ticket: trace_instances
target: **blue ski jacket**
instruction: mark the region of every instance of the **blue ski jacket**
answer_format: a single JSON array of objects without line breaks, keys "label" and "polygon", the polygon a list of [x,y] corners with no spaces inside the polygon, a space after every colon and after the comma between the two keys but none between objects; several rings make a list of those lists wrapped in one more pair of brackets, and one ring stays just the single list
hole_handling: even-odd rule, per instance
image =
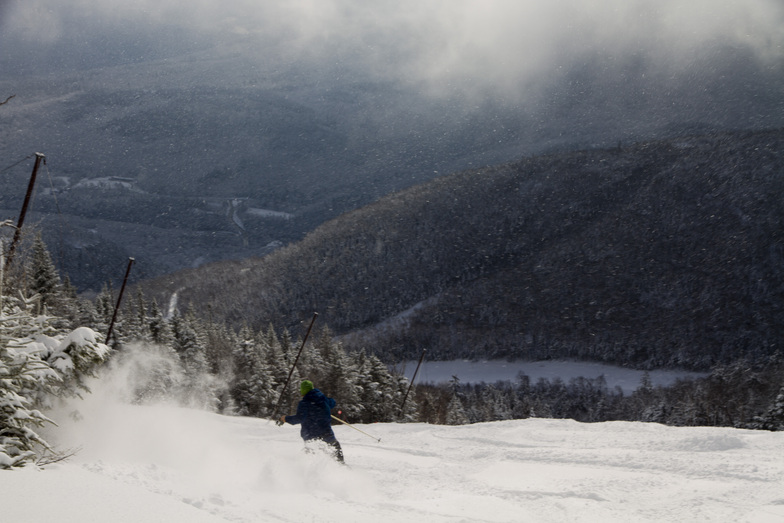
[{"label": "blue ski jacket", "polygon": [[321,439],[329,442],[336,439],[335,438],[331,423],[331,409],[335,407],[336,401],[332,398],[327,397],[318,389],[311,389],[300,401],[297,408],[297,414],[286,416],[285,421],[290,424],[301,424],[301,428],[300,433],[303,440]]}]

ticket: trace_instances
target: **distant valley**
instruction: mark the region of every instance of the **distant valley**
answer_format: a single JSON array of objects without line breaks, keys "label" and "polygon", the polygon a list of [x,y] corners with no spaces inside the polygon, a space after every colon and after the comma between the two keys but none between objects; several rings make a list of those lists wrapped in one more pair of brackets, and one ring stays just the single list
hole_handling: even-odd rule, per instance
[{"label": "distant valley", "polygon": [[561,358],[596,360],[643,368],[675,367],[702,370],[741,358],[764,361],[780,350],[784,310],[784,133],[781,129],[694,135],[627,146],[534,156],[515,162],[453,174],[393,194],[321,225],[306,237],[263,258],[218,263],[157,278],[142,287],[163,304],[176,292],[180,304],[236,326],[296,326],[316,311],[347,347],[372,351],[393,362],[416,358],[423,347],[431,359],[516,358],[530,360]]}]

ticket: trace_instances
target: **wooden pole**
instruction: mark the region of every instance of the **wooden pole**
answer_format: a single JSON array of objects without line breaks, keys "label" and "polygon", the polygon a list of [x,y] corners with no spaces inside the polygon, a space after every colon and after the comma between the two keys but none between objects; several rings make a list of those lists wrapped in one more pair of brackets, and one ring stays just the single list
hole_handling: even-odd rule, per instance
[{"label": "wooden pole", "polygon": [[16,247],[21,235],[21,231],[32,195],[39,167],[42,160],[45,162],[45,155],[41,153],[35,153],[36,158],[28,186],[26,194],[12,241],[6,261],[6,265],[9,267],[13,259]]},{"label": "wooden pole", "polygon": [[108,346],[110,339],[121,302],[123,295],[132,266],[135,260],[132,256],[129,260],[124,278],[119,294],[117,302],[115,307],[113,313],[107,333],[105,338],[105,342]]}]

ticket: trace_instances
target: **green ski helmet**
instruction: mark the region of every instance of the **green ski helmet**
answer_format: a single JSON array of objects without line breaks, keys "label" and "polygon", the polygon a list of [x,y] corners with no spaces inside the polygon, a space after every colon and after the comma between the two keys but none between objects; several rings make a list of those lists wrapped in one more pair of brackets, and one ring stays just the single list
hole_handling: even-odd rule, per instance
[{"label": "green ski helmet", "polygon": [[300,391],[302,396],[306,395],[308,392],[314,389],[314,386],[312,382],[308,380],[303,380],[301,383],[300,387]]}]

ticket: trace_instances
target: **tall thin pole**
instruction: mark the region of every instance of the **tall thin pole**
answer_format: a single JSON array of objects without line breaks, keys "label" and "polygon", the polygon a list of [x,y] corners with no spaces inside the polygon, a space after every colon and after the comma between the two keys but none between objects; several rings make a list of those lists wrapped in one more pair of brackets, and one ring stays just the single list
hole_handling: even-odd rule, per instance
[{"label": "tall thin pole", "polygon": [[272,419],[275,419],[279,409],[281,401],[284,395],[289,383],[292,376],[297,363],[304,348],[305,343],[308,338],[314,323],[319,313],[315,312],[306,333],[302,341],[301,346],[293,364],[291,368],[286,381],[281,391],[281,393],[272,414]]},{"label": "tall thin pole", "polygon": [[131,269],[132,265],[136,259],[130,256],[129,260],[124,278],[119,294],[117,302],[115,307],[113,313],[107,333],[105,337],[105,342],[108,346],[110,339],[121,302]]},{"label": "tall thin pole", "polygon": [[409,387],[405,395],[402,403],[400,409],[400,414],[402,415],[404,411],[404,407],[406,403],[407,397],[408,397],[415,380],[420,367],[423,361],[427,349],[423,349],[423,350],[416,368],[411,380]]},{"label": "tall thin pole", "polygon": [[5,258],[2,253],[4,249],[5,242],[3,238],[0,238],[0,316],[2,316],[3,310],[3,300],[4,280]]},{"label": "tall thin pole", "polygon": [[15,250],[21,234],[21,229],[23,225],[24,221],[33,192],[38,170],[42,159],[45,163],[45,155],[41,153],[35,153],[36,158],[28,186],[26,194],[12,241],[7,258],[6,263],[9,267],[14,257]]}]

